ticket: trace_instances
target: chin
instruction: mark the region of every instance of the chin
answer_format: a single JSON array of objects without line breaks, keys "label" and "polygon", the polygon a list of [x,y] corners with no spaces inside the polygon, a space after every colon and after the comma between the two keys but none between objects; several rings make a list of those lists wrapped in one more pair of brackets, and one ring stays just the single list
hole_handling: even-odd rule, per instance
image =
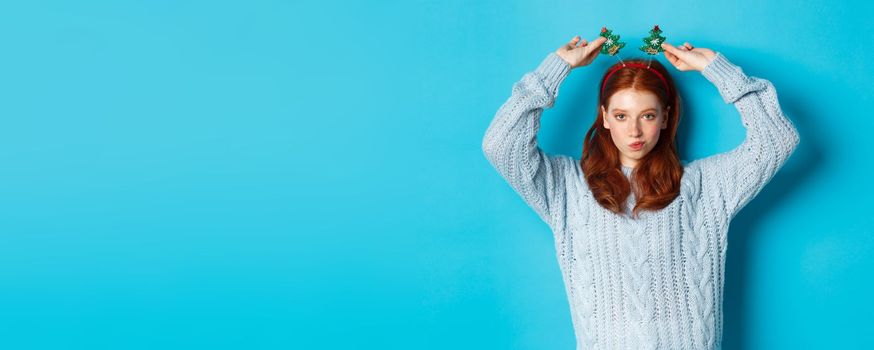
[{"label": "chin", "polygon": [[639,152],[635,152],[631,154],[627,154],[626,156],[631,159],[637,160],[638,161],[642,160],[649,152],[647,151],[641,151]]}]

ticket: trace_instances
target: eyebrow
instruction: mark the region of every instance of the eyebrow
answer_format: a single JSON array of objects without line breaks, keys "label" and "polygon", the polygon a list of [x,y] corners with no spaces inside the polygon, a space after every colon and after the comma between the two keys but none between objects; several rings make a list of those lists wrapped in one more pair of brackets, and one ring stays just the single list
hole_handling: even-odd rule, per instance
[{"label": "eyebrow", "polygon": [[[628,112],[622,109],[614,108],[613,110],[612,108],[612,112],[618,112],[616,111],[623,112]],[[640,112],[657,111],[657,109],[655,108],[651,108],[647,109]]]}]

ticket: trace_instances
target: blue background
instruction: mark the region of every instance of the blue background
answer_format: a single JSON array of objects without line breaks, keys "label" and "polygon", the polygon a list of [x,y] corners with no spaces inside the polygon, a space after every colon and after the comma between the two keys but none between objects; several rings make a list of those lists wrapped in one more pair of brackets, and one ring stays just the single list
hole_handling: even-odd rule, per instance
[{"label": "blue background", "polygon": [[[874,27],[871,3],[816,1],[689,2],[451,1],[408,2],[250,1],[50,1],[2,2],[0,10],[0,349],[282,348],[291,349],[573,349],[573,328],[549,229],[488,164],[481,150],[481,138],[499,106],[509,97],[512,84],[575,34],[593,40],[603,25],[615,30],[634,49],[655,23],[675,46],[685,41],[721,52],[751,75],[773,81],[784,111],[800,130],[801,146],[774,180],[731,224],[726,282],[724,346],[729,349],[864,348],[874,341],[871,331],[873,254],[871,156]],[[679,72],[671,67],[687,107],[679,139],[683,159],[694,159],[732,149],[744,139],[738,112],[697,72]],[[539,140],[545,151],[580,156],[583,136],[594,118],[597,80],[615,58],[602,55],[590,66],[572,71],[555,106],[545,112]]]}]

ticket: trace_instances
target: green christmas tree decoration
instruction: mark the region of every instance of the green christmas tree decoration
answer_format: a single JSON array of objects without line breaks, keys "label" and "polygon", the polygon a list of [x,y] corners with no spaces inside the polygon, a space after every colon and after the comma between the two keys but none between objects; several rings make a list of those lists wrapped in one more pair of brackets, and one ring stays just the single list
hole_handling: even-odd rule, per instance
[{"label": "green christmas tree decoration", "polygon": [[642,51],[650,55],[655,55],[665,50],[660,45],[667,39],[659,34],[663,33],[656,24],[653,29],[649,31],[650,35],[649,37],[643,39],[644,45],[639,48]]},{"label": "green christmas tree decoration", "polygon": [[625,46],[625,43],[619,41],[620,36],[617,34],[612,34],[612,31],[607,29],[606,27],[602,27],[601,32],[599,36],[607,38],[607,39],[601,47],[600,54],[607,54],[611,56],[615,55],[621,49]]}]

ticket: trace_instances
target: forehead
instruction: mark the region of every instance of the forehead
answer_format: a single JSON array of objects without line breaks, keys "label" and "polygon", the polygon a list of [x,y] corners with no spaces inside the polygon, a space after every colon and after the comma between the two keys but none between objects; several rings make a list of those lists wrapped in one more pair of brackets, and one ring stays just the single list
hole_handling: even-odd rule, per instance
[{"label": "forehead", "polygon": [[660,103],[657,96],[653,93],[645,90],[629,89],[622,89],[613,94],[608,101],[608,110],[614,110],[619,109],[627,111],[641,111],[651,109],[660,109]]}]

